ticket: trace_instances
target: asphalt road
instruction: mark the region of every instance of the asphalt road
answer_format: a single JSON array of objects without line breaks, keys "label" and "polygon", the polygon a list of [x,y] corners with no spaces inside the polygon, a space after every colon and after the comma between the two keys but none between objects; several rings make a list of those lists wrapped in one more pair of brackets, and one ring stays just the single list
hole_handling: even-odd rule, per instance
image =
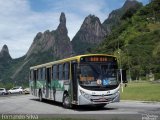
[{"label": "asphalt road", "polygon": [[146,120],[142,118],[151,118],[149,120],[154,117],[154,120],[160,120],[160,103],[154,102],[149,102],[129,101],[122,101],[118,103],[112,103],[105,106],[105,108],[100,109],[88,106],[83,106],[77,107],[74,109],[65,109],[63,108],[61,103],[46,100],[43,102],[39,102],[37,98],[31,95],[18,95],[14,96],[3,96],[5,97],[0,96],[0,114],[32,114],[36,114],[40,116],[41,117],[59,117],[78,118],[96,119],[100,119],[123,120]]}]

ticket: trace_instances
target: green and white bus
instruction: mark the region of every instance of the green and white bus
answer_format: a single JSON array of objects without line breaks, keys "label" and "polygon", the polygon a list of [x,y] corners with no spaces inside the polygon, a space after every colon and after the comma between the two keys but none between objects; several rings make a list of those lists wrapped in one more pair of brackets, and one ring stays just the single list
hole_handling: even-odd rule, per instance
[{"label": "green and white bus", "polygon": [[[29,82],[32,96],[33,95],[39,97],[40,102],[44,99],[47,99],[59,102],[62,102],[64,107],[67,108],[71,108],[73,104],[74,105],[93,105],[101,107],[103,107],[107,104],[114,102],[119,102],[120,100],[120,85],[119,78],[123,78],[119,75],[117,61],[116,57],[110,55],[102,54],[87,54],[85,55],[81,55],[64,59],[43,64],[31,67],[30,68]],[[123,76],[123,72],[122,73],[123,77],[125,74]]]}]

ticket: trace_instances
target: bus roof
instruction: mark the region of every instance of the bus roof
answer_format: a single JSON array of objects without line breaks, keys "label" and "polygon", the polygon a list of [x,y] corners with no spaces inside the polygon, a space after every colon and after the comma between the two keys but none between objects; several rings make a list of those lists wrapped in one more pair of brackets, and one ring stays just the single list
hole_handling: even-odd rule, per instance
[{"label": "bus roof", "polygon": [[30,67],[30,70],[35,69],[37,69],[43,67],[50,67],[51,65],[60,63],[67,62],[74,60],[78,60],[79,63],[79,59],[82,57],[89,56],[109,56],[114,57],[116,56],[105,54],[83,54],[85,55],[80,55],[67,58],[59,60],[46,63],[34,66]]}]

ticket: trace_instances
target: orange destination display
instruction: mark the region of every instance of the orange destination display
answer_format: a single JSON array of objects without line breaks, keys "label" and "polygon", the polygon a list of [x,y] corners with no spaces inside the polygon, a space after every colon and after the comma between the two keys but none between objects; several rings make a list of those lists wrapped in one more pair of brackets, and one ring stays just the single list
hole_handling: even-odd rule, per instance
[{"label": "orange destination display", "polygon": [[80,61],[83,62],[103,62],[112,61],[116,60],[116,58],[111,56],[84,56],[86,57],[81,57]]}]

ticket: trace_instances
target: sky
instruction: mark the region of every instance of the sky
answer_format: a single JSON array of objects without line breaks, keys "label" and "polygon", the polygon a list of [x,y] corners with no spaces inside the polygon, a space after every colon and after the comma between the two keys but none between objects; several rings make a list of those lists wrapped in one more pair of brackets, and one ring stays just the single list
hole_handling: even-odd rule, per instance
[{"label": "sky", "polygon": [[[43,32],[47,30],[55,30],[57,27],[59,23],[59,19],[61,12],[64,12],[66,16],[67,23],[66,23],[68,31],[68,36],[69,36],[71,40],[78,31],[84,20],[87,15],[92,14],[98,17],[102,23],[108,16],[111,11],[119,8],[123,6],[125,0],[0,0],[0,51],[4,44],[8,46],[10,54],[12,58],[17,58],[22,56],[26,54],[33,41],[34,38],[38,32]],[[138,0],[138,1],[143,3],[143,5],[145,5],[150,1],[148,0]]]}]

